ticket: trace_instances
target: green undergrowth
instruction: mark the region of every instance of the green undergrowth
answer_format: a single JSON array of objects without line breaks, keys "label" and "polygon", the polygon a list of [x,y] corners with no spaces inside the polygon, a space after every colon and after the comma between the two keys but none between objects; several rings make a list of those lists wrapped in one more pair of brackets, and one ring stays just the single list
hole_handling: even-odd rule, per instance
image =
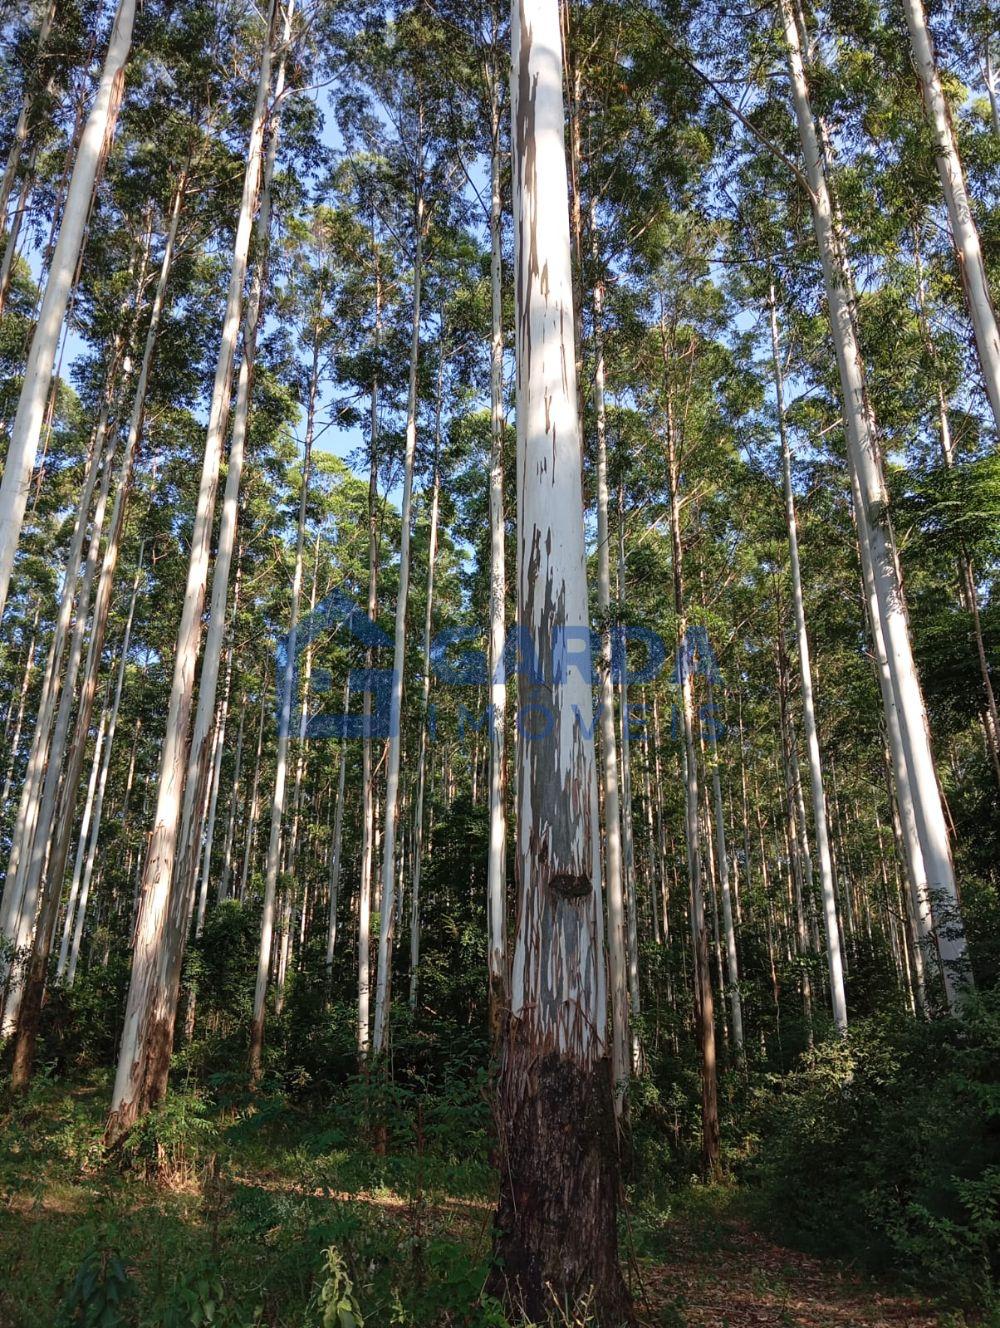
[{"label": "green undergrowth", "polygon": [[[41,1079],[24,1100],[6,1108],[0,1127],[0,1323],[6,1328],[50,1328],[54,1324],[91,1324],[114,1328],[215,1324],[226,1326],[335,1324],[336,1328],[503,1324],[499,1311],[481,1296],[487,1261],[492,1184],[481,1126],[459,1088],[424,1101],[355,1081],[335,1106],[298,1105],[275,1093],[240,1109],[204,1089],[180,1088],[109,1157],[100,1140],[111,1085],[105,1076],[92,1076],[70,1088]],[[367,1132],[366,1119],[385,1106],[395,1111],[385,1143]]]}]

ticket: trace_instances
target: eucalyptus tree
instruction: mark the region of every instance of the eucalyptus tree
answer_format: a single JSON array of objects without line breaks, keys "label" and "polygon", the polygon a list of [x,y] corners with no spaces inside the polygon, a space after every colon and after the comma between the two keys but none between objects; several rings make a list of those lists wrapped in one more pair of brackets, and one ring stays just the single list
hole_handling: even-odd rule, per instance
[{"label": "eucalyptus tree", "polygon": [[242,308],[252,226],[259,199],[265,127],[280,6],[274,0],[266,17],[229,286],[213,389],[204,457],[163,744],[152,837],[146,855],[135,940],[132,973],[108,1128],[110,1136],[124,1131],[163,1094],[171,1049],[171,1024],[160,972],[167,925],[194,691],[194,675],[202,632],[202,615],[208,575],[209,553],[225,423],[229,412],[233,365]]},{"label": "eucalyptus tree", "polygon": [[518,467],[518,624],[521,642],[518,759],[518,915],[513,957],[510,1011],[505,1024],[498,1084],[500,1195],[493,1243],[499,1263],[491,1281],[520,1312],[536,1319],[546,1316],[553,1296],[571,1312],[586,1295],[602,1322],[618,1324],[631,1316],[617,1257],[617,1165],[609,1068],[597,776],[593,735],[579,418],[576,393],[572,274],[564,138],[562,43],[557,0],[538,0],[512,11],[512,121],[515,243]]},{"label": "eucalyptus tree", "polygon": [[872,586],[873,633],[883,636],[917,820],[917,829],[932,896],[937,902],[937,934],[950,1004],[956,1005],[971,981],[964,929],[956,888],[951,849],[930,743],[925,706],[914,659],[874,415],[864,381],[864,366],[857,342],[856,319],[848,258],[838,233],[827,173],[826,157],[811,104],[808,75],[803,58],[801,30],[791,0],[782,0],[781,11],[793,103],[828,304],[831,330],[837,359],[862,562]]},{"label": "eucalyptus tree", "polygon": [[424,269],[433,241],[433,228],[447,226],[447,212],[456,205],[453,182],[457,167],[441,130],[445,107],[442,91],[447,50],[438,18],[417,5],[388,16],[379,11],[348,47],[348,66],[359,80],[351,95],[341,98],[340,113],[346,136],[379,160],[369,174],[372,202],[383,225],[389,230],[409,271],[410,326],[402,483],[399,582],[396,598],[392,672],[389,697],[385,800],[383,814],[379,941],[373,1043],[376,1054],[386,1051],[391,998],[392,946],[396,915],[397,825],[398,821],[406,633],[410,567],[411,511],[417,448]]},{"label": "eucalyptus tree", "polygon": [[784,384],[781,347],[773,282],[768,293],[768,304],[777,424],[781,448],[782,474],[803,713],[809,762],[810,782],[828,952],[830,992],[835,1024],[841,1033],[847,1029],[847,1009],[827,820],[821,758],[815,712],[809,642],[806,628],[790,450],[785,417]]},{"label": "eucalyptus tree", "polygon": [[0,490],[0,616],[4,609],[30,486],[31,474],[42,429],[60,335],[76,267],[79,260],[98,173],[112,140],[122,95],[136,9],[135,0],[120,0],[114,17],[99,85],[78,147],[60,228],[29,352],[17,410],[11,432]]},{"label": "eucalyptus tree", "polygon": [[1000,327],[987,273],[973,207],[967,188],[950,106],[943,89],[933,42],[922,0],[901,0],[909,34],[913,60],[927,117],[933,136],[935,160],[947,208],[949,223],[975,339],[980,366],[998,434],[1000,430]]},{"label": "eucalyptus tree", "polygon": [[[318,208],[289,235],[289,248],[293,247],[288,282],[278,298],[278,311],[297,329],[297,349],[305,352],[307,368],[298,389],[304,405],[304,438],[289,625],[285,641],[285,665],[280,677],[278,700],[278,744],[265,877],[265,890],[250,1048],[251,1072],[258,1076],[262,1057],[266,996],[285,797],[293,690],[297,674],[297,645],[303,570],[303,555],[314,443],[322,384],[334,368],[338,344],[338,331],[333,312],[338,294],[338,217],[328,209]],[[306,677],[299,742],[304,742],[308,717],[308,681]],[[311,641],[307,649],[307,662],[311,657]]]}]

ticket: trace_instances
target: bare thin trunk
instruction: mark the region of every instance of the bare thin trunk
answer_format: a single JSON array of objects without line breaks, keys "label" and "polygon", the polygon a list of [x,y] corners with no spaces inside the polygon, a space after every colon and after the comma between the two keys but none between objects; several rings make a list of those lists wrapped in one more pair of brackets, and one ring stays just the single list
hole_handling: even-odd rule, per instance
[{"label": "bare thin trunk", "polygon": [[[615,729],[614,682],[612,671],[612,628],[608,470],[606,430],[603,319],[604,278],[598,277],[593,288],[593,312],[595,355],[594,397],[597,441],[597,524],[598,602],[601,638],[601,670],[599,683],[600,761],[605,820],[604,855],[612,1025],[612,1066],[615,1112],[620,1117],[624,1109],[630,1068],[628,1017],[628,982],[626,948],[626,923],[623,883],[618,756]],[[592,207],[591,226],[596,251],[596,215]]]},{"label": "bare thin trunk", "polygon": [[135,0],[120,0],[99,85],[78,149],[57,242],[31,346],[0,487],[0,617],[4,610],[50,387],[58,342],[80,253],[99,168],[111,144],[124,85],[125,64],[129,54],[136,6]]},{"label": "bare thin trunk", "polygon": [[912,54],[926,113],[935,142],[935,158],[944,196],[982,373],[997,429],[1000,430],[1000,327],[991,294],[978,231],[973,215],[949,107],[941,85],[932,39],[927,24],[923,0],[901,0],[909,32]]},{"label": "bare thin trunk", "polygon": [[[142,571],[142,548],[132,590],[128,614],[119,651],[119,665],[99,778],[82,878],[82,885],[76,915],[68,961],[65,953],[66,937],[59,958],[60,972],[65,968],[67,985],[72,986],[74,982],[100,832],[105,794],[124,683],[124,679],[136,604]],[[134,771],[135,748],[133,748],[129,777],[129,789]],[[67,930],[72,910],[67,911]]]},{"label": "bare thin trunk", "polygon": [[423,195],[418,188],[415,212],[416,244],[413,268],[412,317],[404,472],[401,506],[400,565],[395,620],[394,647],[389,714],[389,743],[384,814],[378,959],[373,1043],[376,1056],[384,1053],[387,1047],[391,982],[392,945],[395,917],[395,894],[396,840],[402,729],[402,705],[407,603],[409,580],[411,506],[417,430],[417,377],[419,364],[423,234],[425,225]]},{"label": "bare thin trunk", "polygon": [[303,553],[313,437],[315,394],[314,387],[305,440],[289,625],[285,647],[286,652],[279,693],[278,738],[274,787],[272,792],[270,831],[265,873],[265,885],[250,1043],[250,1077],[256,1081],[260,1076],[262,1061],[267,988],[281,847],[282,822],[285,808],[287,762],[294,683],[296,672],[298,622],[303,576]]},{"label": "bare thin trunk", "polygon": [[440,469],[441,420],[444,384],[445,348],[445,331],[442,319],[435,430],[435,439],[428,558],[427,587],[423,650],[423,672],[421,724],[414,823],[410,934],[410,980],[409,1001],[410,1009],[415,1010],[417,1005],[420,949],[420,883],[422,859],[431,667],[431,645],[435,563],[437,551],[441,474]]},{"label": "bare thin trunk", "polygon": [[822,767],[814,705],[809,643],[806,627],[789,443],[785,419],[783,378],[775,296],[772,283],[769,294],[769,309],[776,406],[782,458],[786,527],[788,537],[803,713],[810,773],[810,782],[827,944],[831,1003],[836,1027],[842,1033],[847,1029],[847,1012],[843,965],[840,949],[832,866],[825,809]]}]

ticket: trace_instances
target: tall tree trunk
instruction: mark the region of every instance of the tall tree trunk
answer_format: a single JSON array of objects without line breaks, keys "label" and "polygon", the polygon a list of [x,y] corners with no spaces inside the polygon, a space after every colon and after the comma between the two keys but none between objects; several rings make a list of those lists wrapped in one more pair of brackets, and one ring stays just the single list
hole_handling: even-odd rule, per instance
[{"label": "tall tree trunk", "polygon": [[130,50],[136,0],[120,0],[99,85],[78,149],[57,242],[33,336],[0,486],[0,617],[4,610],[52,378],[55,357],[73,278],[78,262],[98,173],[112,141],[124,85],[125,64]]},{"label": "tall tree trunk", "polygon": [[[707,1174],[716,1178],[721,1172],[714,1003],[710,972],[699,831],[699,787],[695,732],[695,714],[692,669],[689,653],[683,574],[683,543],[681,527],[680,469],[671,389],[668,383],[666,437],[668,492],[670,511],[673,592],[677,631],[676,655],[683,741],[682,751],[685,794],[685,831],[690,901],[698,1039],[701,1063],[703,1157]],[[661,340],[665,374],[669,375],[671,369],[666,328],[661,320]]]},{"label": "tall tree trunk", "polygon": [[[271,220],[272,184],[280,127],[281,110],[294,4],[292,0],[283,9],[280,53],[273,88],[274,108],[264,126],[271,131],[260,171],[260,203],[254,230],[257,258],[244,315],[243,350],[238,375],[226,480],[213,575],[209,619],[199,683],[199,691],[185,780],[180,845],[170,903],[171,910],[161,962],[166,1015],[172,1039],[178,999],[183,956],[197,873],[200,838],[195,833],[196,810],[212,800],[209,785],[212,775],[212,734],[219,674],[225,633],[232,561],[237,540],[240,494],[245,457],[257,339],[263,309]],[[239,588],[237,575],[231,630],[235,635]],[[310,422],[314,413],[315,388],[310,395]],[[204,916],[200,907],[197,927],[199,935]],[[159,1095],[166,1091],[166,1078],[156,1090]]]},{"label": "tall tree trunk", "polygon": [[824,158],[812,112],[797,23],[791,0],[781,0],[794,106],[808,183],[841,385],[850,472],[856,485],[856,513],[862,557],[869,560],[880,626],[884,640],[921,847],[932,899],[949,1003],[958,1006],[963,993],[973,985],[947,827],[930,742],[926,711],[913,657],[908,619],[873,413],[867,393],[856,332],[847,259],[836,233]]},{"label": "tall tree trunk", "polygon": [[246,692],[241,695],[239,706],[239,717],[236,748],[234,758],[234,771],[229,803],[226,832],[223,849],[223,859],[216,899],[217,904],[223,902],[229,897],[229,887],[232,875],[232,854],[235,835],[235,828],[242,783],[242,764],[246,707]]},{"label": "tall tree trunk", "polygon": [[[639,977],[638,926],[632,795],[632,774],[627,653],[625,639],[620,642],[621,677],[618,682],[622,768],[621,798],[622,808],[622,866],[626,908],[629,1002],[632,1019],[636,1020],[641,1012]],[[618,494],[618,543],[616,572],[617,620],[621,624],[626,597],[625,515],[624,486],[620,484]],[[638,1073],[642,1066],[642,1051],[634,1022],[631,1028],[631,1049],[633,1068]]]},{"label": "tall tree trunk", "polygon": [[[171,890],[179,819],[185,779],[196,666],[202,635],[202,618],[207,584],[210,547],[224,435],[229,412],[234,358],[242,308],[251,232],[258,199],[267,98],[270,87],[277,0],[272,0],[268,17],[247,152],[247,158],[219,356],[217,362],[168,707],[152,833],[146,854],[133,951],[133,963],[107,1133],[110,1139],[123,1132],[164,1094],[169,1065],[175,1012],[161,971],[171,920]],[[183,945],[182,938],[174,938],[171,950]]]},{"label": "tall tree trunk", "polygon": [[[601,642],[601,667],[598,693],[601,741],[600,762],[604,810],[604,856],[612,1026],[612,1070],[615,1113],[620,1118],[624,1110],[629,1076],[628,990],[626,948],[626,926],[622,870],[621,815],[612,664],[612,629],[609,506],[603,322],[604,277],[597,275],[592,295],[595,361],[594,392],[597,450],[597,524],[598,602]],[[592,204],[590,217],[595,263],[600,263],[596,234],[596,211]]]},{"label": "tall tree trunk", "polygon": [[[343,829],[346,775],[346,743],[342,740],[339,745],[336,808],[334,817],[329,880],[329,905],[325,962],[328,992],[330,988],[332,966],[337,936],[337,917],[342,867]],[[345,684],[344,705],[344,716],[347,716],[350,698],[350,681]]]},{"label": "tall tree trunk", "polygon": [[[104,464],[109,412],[117,361],[116,355],[106,381],[104,394],[92,438],[83,487],[60,590],[59,605],[37,702],[34,732],[22,784],[13,832],[0,917],[0,934],[11,942],[15,936],[22,907],[27,861],[38,813],[42,779],[48,762],[49,747],[62,681],[63,657],[72,622],[78,589],[77,583],[95,488]],[[6,974],[5,963],[0,959],[0,977]]]},{"label": "tall tree trunk", "polygon": [[[631,1319],[629,1299],[618,1265],[616,1219],[618,1188],[615,1131],[608,1049],[598,796],[593,730],[583,506],[562,90],[562,48],[557,0],[520,1],[512,7],[512,115],[515,241],[518,460],[518,617],[522,643],[517,789],[519,910],[512,969],[511,998],[498,1079],[500,1194],[494,1236],[497,1261],[490,1285],[521,1313],[538,1320],[547,1317],[553,1301],[574,1308],[586,1297],[597,1320],[615,1326]],[[576,659],[571,663],[568,640],[577,641]]]},{"label": "tall tree trunk", "polygon": [[[43,778],[39,779],[40,796],[37,800],[33,824],[27,825],[18,868],[17,886],[21,894],[19,915],[13,937],[19,957],[24,956],[8,987],[3,1014],[3,1032],[9,1033],[20,1027],[21,1002],[27,986],[37,971],[35,962],[38,938],[44,925],[54,926],[60,897],[57,887],[50,922],[42,887],[62,775],[65,750],[76,697],[76,689],[90,607],[90,601],[109,493],[116,436],[112,430],[107,432],[102,477],[95,508],[89,544],[77,600],[76,617],[70,639],[68,657]],[[18,1070],[14,1087],[25,1087],[29,1072],[26,1060]]]},{"label": "tall tree trunk", "polygon": [[265,876],[265,888],[251,1030],[249,1059],[251,1078],[255,1083],[261,1074],[267,990],[281,849],[282,821],[284,817],[293,686],[296,676],[298,621],[302,586],[304,541],[315,414],[316,391],[314,374],[310,395],[310,405],[305,439],[289,625],[286,641],[285,667],[281,675],[278,716],[278,735],[274,788],[272,796],[270,829]]},{"label": "tall tree trunk", "polygon": [[20,750],[20,743],[27,697],[34,668],[40,609],[40,602],[36,607],[32,623],[31,633],[25,654],[21,685],[19,690],[16,716],[11,735],[10,728],[11,711],[8,711],[5,727],[5,739],[9,739],[9,760],[2,793],[0,797],[0,812],[5,810],[9,799],[17,760]]},{"label": "tall tree trunk", "polygon": [[[509,1009],[510,998],[507,950],[506,857],[506,690],[504,658],[506,591],[504,490],[503,411],[502,234],[501,170],[500,60],[496,59],[491,67],[491,185],[490,218],[491,260],[491,310],[492,318],[490,355],[491,432],[489,507],[490,517],[489,664],[490,673],[489,760],[489,843],[487,872],[488,968],[491,1040],[496,1050],[504,1012]],[[498,42],[494,27],[494,47]]]},{"label": "tall tree trunk", "polygon": [[440,471],[441,423],[444,385],[445,347],[445,328],[442,320],[437,392],[432,490],[428,554],[427,588],[423,648],[423,675],[421,721],[414,823],[410,937],[410,977],[409,1004],[411,1011],[417,1007],[420,946],[420,884],[423,841],[425,786],[426,777],[431,669],[431,644],[435,563],[437,550],[440,489],[441,478]]},{"label": "tall tree trunk", "polygon": [[914,62],[926,113],[934,139],[936,164],[943,191],[982,374],[996,425],[1000,431],[1000,328],[991,295],[978,232],[973,215],[949,107],[941,85],[931,35],[928,28],[922,0],[902,0]]},{"label": "tall tree trunk", "polygon": [[259,811],[259,787],[266,707],[268,689],[266,683],[262,684],[260,716],[253,778],[251,787],[249,815],[244,844],[244,850],[238,895],[241,902],[245,899],[248,885],[250,860],[251,860]]},{"label": "tall tree trunk", "polygon": [[[362,1062],[367,1056],[370,1044],[370,923],[376,823],[375,792],[375,773],[371,733],[371,692],[366,687],[363,705],[362,798],[363,837],[358,917],[358,1052]],[[381,344],[382,289],[378,246],[374,244],[375,274],[374,339],[376,371],[371,384],[369,481],[368,504],[369,548],[368,618],[371,624],[376,623],[380,536],[378,510],[379,377],[378,367]],[[366,653],[366,668],[372,668],[373,656],[370,648]]]},{"label": "tall tree trunk", "polygon": [[[981,624],[976,583],[971,560],[963,539],[960,545],[958,561],[959,601],[972,618],[973,635],[983,688],[984,709],[981,713],[985,740],[997,784],[1000,790],[1000,721]],[[927,318],[919,229],[914,225],[914,257],[918,321],[924,345],[933,364],[937,366],[937,352]],[[955,466],[955,458],[944,386],[939,374],[936,389],[939,442],[943,463],[949,470]]]},{"label": "tall tree trunk", "polygon": [[[21,156],[29,137],[34,98],[37,88],[32,70],[32,81],[28,84],[15,127],[13,139],[0,186],[0,231],[5,226],[10,199],[20,166]],[[56,12],[56,0],[46,0],[37,36],[35,60],[40,66],[45,53]]]},{"label": "tall tree trunk", "polygon": [[[131,594],[128,614],[119,651],[119,663],[114,695],[103,752],[82,876],[81,889],[68,953],[67,944],[70,940],[70,921],[73,913],[72,902],[67,912],[67,926],[60,952],[58,974],[66,973],[67,986],[73,986],[101,825],[104,800],[119,712],[139,586],[141,582],[144,545],[142,545]],[[134,750],[130,773],[134,768]]]},{"label": "tall tree trunk", "polygon": [[90,773],[79,830],[78,841],[70,890],[67,900],[60,948],[55,977],[60,980],[65,969],[83,870],[103,756],[108,720],[109,685],[106,691],[96,734]]},{"label": "tall tree trunk", "polygon": [[394,648],[389,711],[389,748],[387,765],[382,860],[379,942],[373,1043],[375,1055],[386,1052],[391,994],[392,943],[395,919],[395,883],[397,819],[402,731],[402,704],[405,658],[406,615],[409,581],[411,504],[416,445],[421,292],[425,217],[422,187],[418,187],[415,208],[415,250],[413,268],[412,316],[404,471],[401,510],[400,563],[395,619]]},{"label": "tall tree trunk", "polygon": [[[3,315],[14,274],[21,229],[26,218],[37,154],[37,148],[29,156],[28,169],[22,182],[15,209],[11,217],[6,235],[2,263],[0,263],[0,318]],[[4,214],[0,212],[0,222]]]},{"label": "tall tree trunk", "polygon": [[786,523],[789,551],[803,715],[809,764],[810,782],[827,947],[831,1003],[836,1027],[841,1034],[847,1030],[847,1010],[843,968],[837,923],[833,874],[825,807],[821,757],[815,713],[809,643],[806,626],[789,442],[785,418],[783,372],[774,287],[771,283],[768,300],[777,419],[781,449]]},{"label": "tall tree trunk", "polygon": [[717,735],[717,721],[712,683],[708,683],[709,718],[707,724],[711,757],[711,773],[715,811],[715,830],[719,888],[721,896],[726,950],[726,968],[734,1046],[740,1060],[744,1053],[743,1011],[739,982],[739,970],[726,837]]},{"label": "tall tree trunk", "polygon": [[[195,937],[200,938],[204,929],[210,880],[212,854],[219,793],[221,769],[230,701],[235,642],[231,639],[227,654],[226,675],[213,749],[208,808],[202,857],[201,874],[195,924]],[[234,597],[232,632],[235,636],[235,622],[238,610],[238,585]]]},{"label": "tall tree trunk", "polygon": [[[93,609],[93,621],[76,722],[54,818],[34,951],[20,1014],[15,1059],[17,1074],[25,1083],[30,1076],[49,955],[70,844],[77,793],[86,750],[113,593],[114,584],[131,486],[134,461],[140,440],[149,375],[158,338],[167,284],[172,264],[188,173],[185,167],[175,188],[165,246],[122,456],[110,526]],[[48,838],[51,830],[42,818],[36,833],[36,851],[39,833]],[[49,761],[62,759],[54,742]]]},{"label": "tall tree trunk", "polygon": [[996,70],[993,63],[991,37],[988,32],[984,35],[982,61],[984,84],[986,88],[990,107],[992,129],[995,136],[1000,138],[1000,94],[998,94],[998,79]]}]

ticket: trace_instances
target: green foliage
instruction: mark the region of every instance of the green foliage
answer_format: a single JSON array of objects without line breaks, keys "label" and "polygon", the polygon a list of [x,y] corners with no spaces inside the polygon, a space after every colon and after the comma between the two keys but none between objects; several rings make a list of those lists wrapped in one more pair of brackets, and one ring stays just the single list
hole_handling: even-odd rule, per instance
[{"label": "green foliage", "polygon": [[219,1140],[218,1123],[209,1115],[209,1099],[203,1091],[194,1087],[172,1093],[131,1127],[121,1144],[122,1157],[132,1166],[150,1175],[176,1179],[193,1173],[207,1164],[214,1155]]},{"label": "green foliage", "polygon": [[331,1246],[324,1252],[324,1264],[321,1274],[323,1280],[316,1297],[316,1307],[320,1314],[319,1322],[323,1328],[364,1328],[364,1319],[354,1293],[353,1283],[348,1273],[345,1261],[335,1247]]},{"label": "green foliage", "polygon": [[83,1328],[124,1328],[128,1321],[126,1317],[126,1302],[135,1293],[132,1281],[119,1255],[106,1245],[92,1247],[84,1257],[74,1280],[59,1308],[57,1322],[60,1328],[79,1325]]},{"label": "green foliage", "polygon": [[996,1306],[1000,1293],[1000,1003],[994,992],[971,1001],[964,1020],[924,1024],[906,1020],[855,1023],[847,1039],[828,1041],[803,1058],[801,1069],[773,1083],[757,1107],[759,1144],[745,1171],[758,1190],[761,1214],[779,1236],[817,1252],[849,1257],[869,1269],[895,1269],[919,1285],[962,1304]]},{"label": "green foliage", "polygon": [[251,1328],[260,1322],[261,1308],[257,1307],[252,1312],[240,1306],[225,1282],[217,1260],[210,1256],[178,1275],[163,1320],[163,1328]]}]

